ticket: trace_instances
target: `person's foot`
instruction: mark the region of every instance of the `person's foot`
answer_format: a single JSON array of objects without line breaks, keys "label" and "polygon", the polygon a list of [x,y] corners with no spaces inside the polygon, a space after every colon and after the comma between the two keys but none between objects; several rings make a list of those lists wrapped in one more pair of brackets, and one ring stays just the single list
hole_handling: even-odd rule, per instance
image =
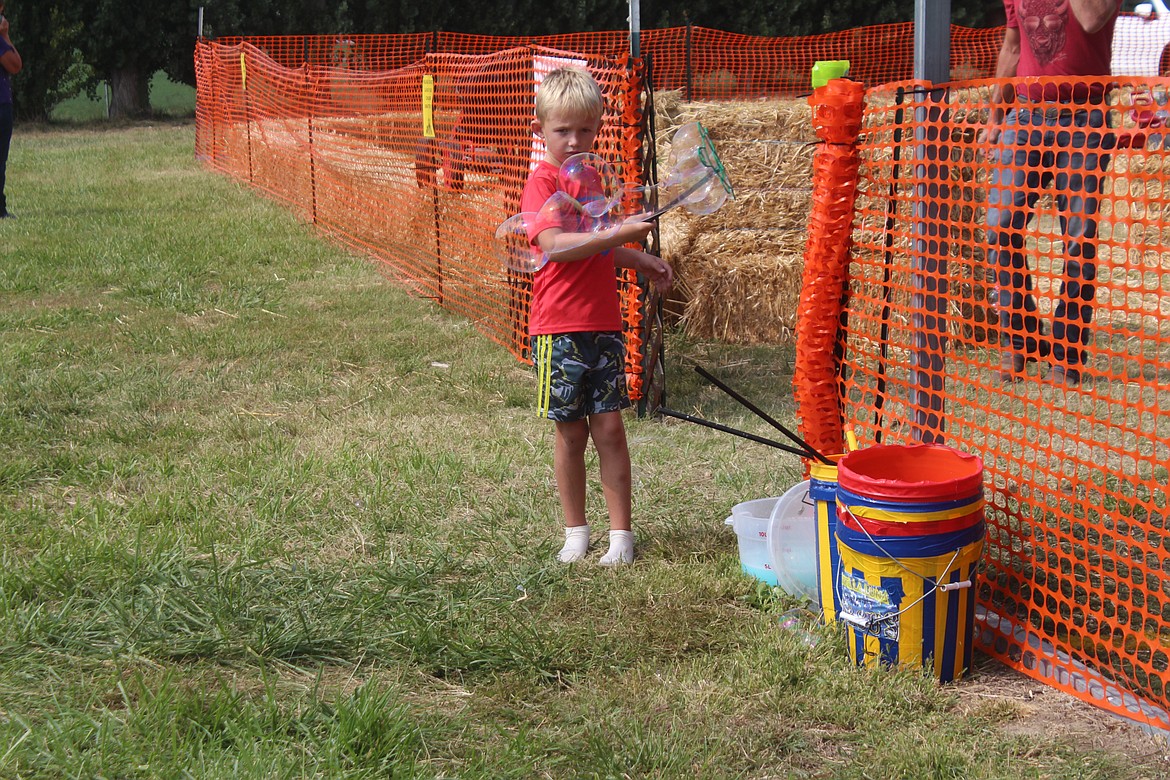
[{"label": "person's foot", "polygon": [[614,566],[632,563],[634,558],[633,532],[628,530],[610,530],[610,547],[606,554],[600,559],[599,564],[605,566]]},{"label": "person's foot", "polygon": [[590,525],[585,525],[565,528],[565,543],[556,558],[561,562],[568,563],[579,561],[585,557],[588,551],[590,540]]},{"label": "person's foot", "polygon": [[1025,366],[1025,356],[1020,354],[1009,352],[1005,352],[1002,357],[1000,369],[997,374],[998,379],[1002,382],[1017,382],[1022,380]]},{"label": "person's foot", "polygon": [[0,213],[0,219],[14,219],[17,217],[13,213],[6,211],[2,212],[4,213]]}]

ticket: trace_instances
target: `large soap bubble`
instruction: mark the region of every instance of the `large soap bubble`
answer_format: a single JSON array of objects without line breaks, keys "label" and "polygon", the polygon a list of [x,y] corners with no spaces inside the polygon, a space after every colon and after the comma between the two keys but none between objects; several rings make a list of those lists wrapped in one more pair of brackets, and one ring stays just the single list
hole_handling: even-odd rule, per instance
[{"label": "large soap bubble", "polygon": [[560,192],[568,195],[581,205],[582,211],[595,218],[601,219],[620,207],[622,191],[621,181],[611,165],[602,157],[593,153],[581,153],[568,157],[561,166],[558,173],[558,185]]},{"label": "large soap bubble", "polygon": [[497,228],[496,237],[506,245],[505,259],[508,267],[521,272],[536,272],[551,260],[549,253],[538,253],[532,246],[532,240],[544,230],[555,229],[562,233],[558,253],[579,247],[592,240],[609,238],[624,222],[616,213],[622,201],[622,184],[610,164],[596,154],[584,153],[567,158],[558,173],[558,190],[551,195],[538,212],[523,212],[508,219]]},{"label": "large soap bubble", "polygon": [[699,122],[691,122],[681,126],[673,135],[668,159],[667,172],[658,185],[659,195],[658,215],[677,206],[681,206],[690,213],[699,215],[712,213],[720,208],[730,198],[734,198],[734,192],[722,163],[706,131]]},{"label": "large soap bubble", "polygon": [[[594,153],[577,154],[566,159],[558,172],[558,189],[538,211],[514,215],[499,226],[495,235],[505,246],[504,258],[507,266],[519,272],[534,273],[553,259],[548,253],[540,253],[532,247],[532,240],[547,228],[560,230],[557,253],[577,248],[593,240],[609,238],[626,222],[651,220],[679,205],[692,214],[710,214],[721,208],[734,192],[722,163],[704,128],[697,121],[682,125],[672,138],[666,174],[657,185],[623,187],[621,180],[608,161]],[[658,203],[655,209],[633,214],[622,214],[623,203]]]},{"label": "large soap bubble", "polygon": [[505,265],[512,270],[523,273],[534,273],[542,268],[550,260],[547,254],[534,252],[529,239],[530,230],[535,229],[537,213],[527,212],[514,215],[505,221],[496,229],[495,236],[504,246],[504,255]]},{"label": "large soap bubble", "polygon": [[532,240],[546,229],[557,229],[562,235],[558,252],[563,252],[580,246],[592,240],[608,238],[621,227],[622,220],[614,218],[602,200],[585,195],[584,202],[559,189],[546,201],[538,212],[523,212],[508,219],[498,227],[494,235],[506,245],[505,263],[515,271],[534,273],[551,261],[550,253],[540,253],[533,247]]}]

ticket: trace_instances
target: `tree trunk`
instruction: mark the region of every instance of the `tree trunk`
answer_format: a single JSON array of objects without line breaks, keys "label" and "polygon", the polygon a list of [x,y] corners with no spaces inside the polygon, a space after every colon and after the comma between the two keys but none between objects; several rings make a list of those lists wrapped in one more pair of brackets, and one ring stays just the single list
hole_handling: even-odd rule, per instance
[{"label": "tree trunk", "polygon": [[124,67],[113,70],[110,77],[110,118],[132,118],[144,116],[149,112],[149,82],[137,67]]}]

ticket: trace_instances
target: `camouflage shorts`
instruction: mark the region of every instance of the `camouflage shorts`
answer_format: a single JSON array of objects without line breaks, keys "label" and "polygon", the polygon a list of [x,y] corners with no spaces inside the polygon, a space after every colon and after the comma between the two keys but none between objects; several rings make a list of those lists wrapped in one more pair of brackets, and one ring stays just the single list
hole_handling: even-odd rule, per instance
[{"label": "camouflage shorts", "polygon": [[619,332],[583,332],[532,336],[532,352],[538,379],[538,415],[558,422],[568,422],[583,419],[590,415],[621,410],[630,406],[626,384],[624,346]]}]

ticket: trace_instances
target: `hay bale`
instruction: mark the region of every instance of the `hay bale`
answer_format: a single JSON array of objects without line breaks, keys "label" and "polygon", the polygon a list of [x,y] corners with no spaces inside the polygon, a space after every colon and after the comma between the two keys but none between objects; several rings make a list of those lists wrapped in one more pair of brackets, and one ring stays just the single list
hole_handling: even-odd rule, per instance
[{"label": "hay bale", "polygon": [[678,208],[661,217],[660,234],[663,256],[674,265],[678,279],[674,300],[668,301],[667,312],[679,314],[679,324],[692,336],[750,345],[792,340],[800,291],[807,220],[811,202],[811,179],[814,136],[809,105],[805,100],[764,100],[710,103],[682,101],[679,92],[655,94],[656,124],[660,165],[666,164],[674,131],[687,122],[700,121],[709,134],[723,162],[737,196],[713,215],[692,215]]},{"label": "hay bale", "polygon": [[793,339],[803,262],[803,247],[798,251],[773,250],[766,253],[710,254],[706,262],[683,277],[682,284],[686,289],[689,299],[680,323],[686,332],[698,338],[745,345],[782,343]]}]

